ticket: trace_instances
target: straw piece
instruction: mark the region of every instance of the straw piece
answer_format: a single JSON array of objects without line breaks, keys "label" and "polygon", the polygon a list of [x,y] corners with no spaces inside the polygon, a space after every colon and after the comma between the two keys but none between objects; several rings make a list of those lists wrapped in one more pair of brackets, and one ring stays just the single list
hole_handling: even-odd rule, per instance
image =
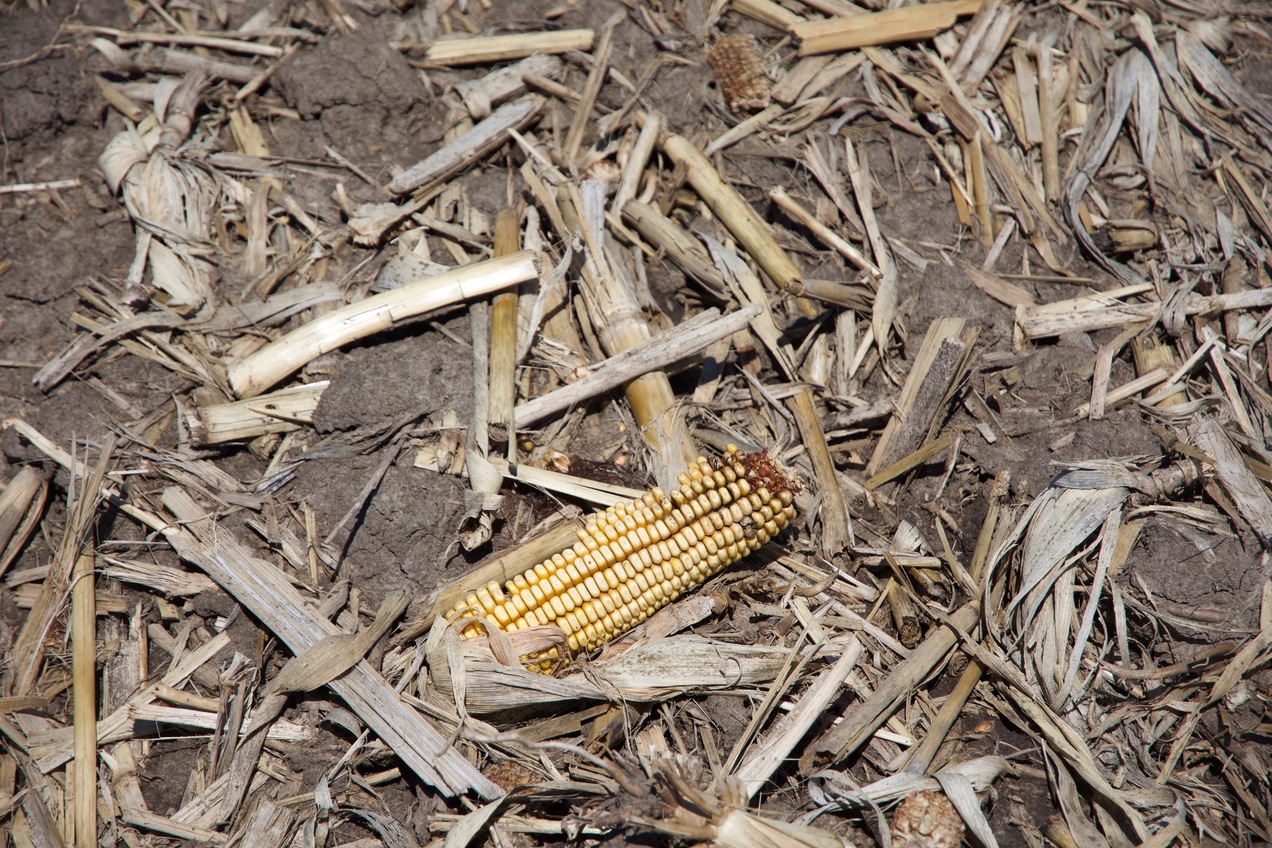
[{"label": "straw piece", "polygon": [[959,635],[975,626],[979,613],[979,605],[970,602],[950,615],[946,623],[933,629],[922,643],[904,660],[893,666],[872,694],[848,708],[841,717],[839,723],[824,733],[801,758],[801,769],[806,772],[812,771],[818,763],[837,762],[859,749],[914,690],[940,665],[947,659],[951,650],[958,644]]},{"label": "straw piece", "polygon": [[[514,450],[512,423],[515,402],[518,341],[518,309],[519,297],[516,291],[500,292],[495,296],[491,311],[490,334],[488,418],[492,437],[495,441],[509,443],[509,449]],[[505,208],[496,216],[494,253],[496,257],[510,255],[520,248],[517,212],[511,208]]]},{"label": "straw piece", "polygon": [[[1017,324],[1028,339],[1037,339],[1072,333],[1122,327],[1128,323],[1157,319],[1163,308],[1161,302],[1128,303],[1121,299],[1154,291],[1151,284],[1143,283],[1032,307],[1024,307],[1017,310]],[[1255,289],[1232,293],[1207,296],[1188,294],[1179,305],[1183,314],[1189,316],[1272,306],[1272,289]]]},{"label": "straw piece", "polygon": [[254,438],[265,434],[289,432],[309,424],[324,392],[331,381],[324,380],[302,385],[289,387],[244,400],[191,408],[186,414],[187,424],[193,443],[197,445],[209,445]]},{"label": "straw piece", "polygon": [[511,130],[521,131],[533,124],[542,112],[545,103],[541,97],[531,96],[506,104],[441,148],[395,177],[387,187],[395,196],[419,190],[427,191],[484,158],[507,141]]},{"label": "straw piece", "polygon": [[772,0],[731,0],[730,9],[740,14],[782,31],[790,31],[796,26],[805,22],[804,18],[780,5]]},{"label": "straw piece", "polygon": [[696,354],[715,341],[728,337],[744,327],[761,313],[760,307],[748,306],[721,317],[717,309],[709,309],[678,325],[668,332],[642,342],[590,367],[588,375],[550,393],[518,405],[515,414],[515,422],[518,429],[529,426],[575,406],[585,400],[624,384],[641,376]]},{"label": "straw piece", "polygon": [[525,33],[491,36],[458,38],[435,42],[428,47],[423,60],[417,66],[428,69],[481,64],[489,64],[526,58],[536,53],[555,54],[576,50],[586,51],[592,48],[594,31],[590,29],[574,29],[551,32]]},{"label": "straw piece", "polygon": [[[296,654],[341,631],[313,610],[277,568],[250,555],[224,527],[217,527],[207,517],[207,511],[182,491],[171,487],[163,492],[163,502],[181,523],[167,529],[164,535],[182,557],[204,570]],[[487,799],[503,795],[502,790],[479,773],[456,749],[447,746],[444,735],[418,714],[406,708],[388,682],[364,660],[353,667],[344,677],[331,683],[330,688],[373,730],[423,782],[450,796],[472,791]]]},{"label": "straw piece", "polygon": [[564,63],[557,57],[541,53],[536,53],[516,63],[499,68],[477,80],[463,80],[455,83],[454,88],[461,98],[471,117],[478,121],[488,116],[494,107],[527,91],[526,77],[531,75],[552,80],[558,79],[564,72]]},{"label": "straw piece", "polygon": [[778,187],[769,191],[769,196],[776,204],[789,213],[799,222],[806,227],[825,244],[835,250],[859,268],[866,270],[877,276],[883,275],[878,267],[855,247],[823,224],[811,213],[804,208],[782,188]]},{"label": "straw piece", "polygon": [[970,23],[949,68],[966,93],[974,93],[999,58],[1020,20],[1015,4],[1000,0],[985,0]]},{"label": "straw piece", "polygon": [[1187,429],[1189,439],[1201,450],[1213,458],[1213,465],[1218,481],[1233,500],[1242,518],[1249,524],[1265,547],[1272,545],[1272,499],[1249,467],[1239,451],[1218,421],[1208,417],[1191,423]]},{"label": "straw piece", "polygon": [[727,183],[706,157],[690,142],[682,136],[670,134],[661,139],[662,149],[677,166],[686,169],[686,178],[695,190],[779,288],[784,289],[802,276],[799,268],[772,236],[770,228],[732,186]]},{"label": "straw piece", "polygon": [[825,56],[802,58],[782,76],[772,88],[771,97],[774,101],[785,106],[790,106],[800,99],[801,94],[813,79],[831,62],[833,57]]},{"label": "straw piece", "polygon": [[[74,805],[75,843],[78,848],[97,848],[97,764],[96,715],[97,700],[96,641],[97,613],[94,574],[94,555],[90,549],[78,555],[73,573],[71,634],[72,639],[73,711],[74,733]],[[103,460],[108,457],[110,451],[103,451]]]},{"label": "straw piece", "polygon": [[48,492],[48,482],[44,474],[32,466],[21,467],[0,493],[0,577],[4,574],[21,553],[41,519],[41,515]]},{"label": "straw piece", "polygon": [[[132,738],[133,711],[152,702],[161,685],[173,687],[181,686],[204,665],[230,645],[229,634],[221,633],[188,652],[165,673],[159,683],[147,686],[97,723],[97,745],[103,746],[115,741]],[[31,746],[30,753],[39,772],[47,773],[69,762],[74,757],[74,736],[71,727],[48,733],[40,746]]]},{"label": "straw piece", "polygon": [[227,369],[228,381],[241,398],[253,397],[269,389],[314,358],[352,342],[388,328],[404,320],[460,301],[474,298],[537,278],[533,252],[523,251],[508,256],[470,264],[440,275],[375,295],[323,315],[244,358],[230,364]]},{"label": "straw piece", "polygon": [[788,760],[791,753],[815,723],[821,720],[831,701],[840,694],[843,683],[860,659],[863,648],[857,638],[851,636],[844,645],[838,646],[842,652],[834,665],[822,671],[790,710],[777,720],[761,742],[755,744],[733,773],[733,777],[741,782],[747,798],[753,798],[775,771]]},{"label": "straw piece", "polygon": [[[620,258],[619,247],[605,236],[604,183],[589,178],[579,186],[565,183],[557,197],[562,224],[567,228],[559,234],[565,239],[581,237],[586,250],[583,270],[585,315],[597,332],[598,340],[607,353],[613,355],[650,339],[652,330],[635,292],[629,269],[631,263]],[[675,393],[666,374],[661,371],[650,371],[627,384],[625,395],[642,436],[653,452],[653,473],[657,483],[672,488],[679,472],[693,462],[699,452],[679,411]]]},{"label": "straw piece", "polygon": [[655,206],[636,200],[630,200],[622,208],[623,218],[647,241],[658,250],[663,252],[687,274],[702,284],[714,298],[726,302],[729,298],[728,285],[699,241],[693,238],[671,219],[661,214]]},{"label": "straw piece", "polygon": [[866,473],[873,476],[881,469],[915,450],[940,423],[946,413],[950,397],[966,373],[971,352],[978,334],[976,327],[968,327],[962,319],[942,318],[932,322],[896,402],[896,411],[884,431],[866,467]]},{"label": "straw piece", "polygon": [[512,465],[497,459],[492,462],[506,479],[521,482],[536,489],[553,492],[604,508],[612,506],[620,501],[641,498],[645,490],[610,484],[527,465]]},{"label": "straw piece", "polygon": [[953,433],[946,433],[885,467],[864,481],[863,486],[867,489],[876,489],[888,482],[928,462],[953,445],[956,438]]},{"label": "straw piece", "polygon": [[582,146],[583,136],[591,120],[592,108],[607,76],[610,58],[613,50],[614,29],[625,14],[620,11],[603,26],[600,40],[591,56],[591,68],[583,88],[562,149],[562,156],[567,163],[577,162]]},{"label": "straw piece", "polygon": [[982,0],[946,0],[946,2],[929,3],[849,17],[797,24],[791,27],[791,31],[801,42],[800,51],[803,56],[850,50],[868,46],[927,39],[954,25],[958,17],[973,14],[980,8]]}]

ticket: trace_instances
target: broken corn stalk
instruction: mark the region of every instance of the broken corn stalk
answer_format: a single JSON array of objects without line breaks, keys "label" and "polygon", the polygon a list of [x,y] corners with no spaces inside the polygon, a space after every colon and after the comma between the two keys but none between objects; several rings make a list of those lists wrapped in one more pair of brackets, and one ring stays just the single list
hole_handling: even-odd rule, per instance
[{"label": "broken corn stalk", "polygon": [[[714,463],[700,456],[688,472],[679,475],[680,485],[668,494],[656,487],[637,500],[623,501],[590,517],[573,545],[500,586],[495,581],[469,595],[446,615],[464,637],[512,635],[538,627],[555,631],[555,647],[531,649],[519,658],[531,670],[549,673],[580,655],[615,639],[685,592],[752,552],[786,528],[795,515],[793,499],[799,483],[777,467],[765,451],[747,454],[730,444],[722,460]],[[521,644],[544,644],[541,638]]]}]

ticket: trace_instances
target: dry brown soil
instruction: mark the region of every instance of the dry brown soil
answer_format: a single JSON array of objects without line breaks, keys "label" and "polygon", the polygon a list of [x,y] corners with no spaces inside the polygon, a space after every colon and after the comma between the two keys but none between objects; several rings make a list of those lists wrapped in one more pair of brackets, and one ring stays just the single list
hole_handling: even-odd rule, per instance
[{"label": "dry brown soil", "polygon": [[[30,383],[35,369],[72,341],[77,288],[96,278],[123,278],[133,252],[133,231],[101,176],[96,157],[121,125],[94,85],[92,50],[64,45],[39,59],[0,72],[0,184],[80,177],[81,187],[56,193],[0,195],[0,262],[12,263],[0,284],[0,414],[22,416],[60,445],[96,439],[165,405],[187,387],[182,379],[135,356],[107,356],[45,395]],[[1093,349],[1101,337],[1075,336],[1013,354],[1011,312],[975,289],[959,263],[979,264],[985,248],[959,223],[943,181],[937,184],[925,146],[885,125],[857,122],[850,131],[868,155],[882,189],[878,213],[887,231],[930,261],[925,273],[902,262],[904,321],[911,356],[928,323],[937,316],[962,316],[981,326],[980,343],[996,364],[973,373],[973,386],[1020,435],[989,445],[974,436],[966,411],[956,413],[955,424],[969,427],[962,457],[935,503],[958,523],[960,553],[969,553],[985,509],[982,498],[995,471],[1012,470],[1012,500],[1023,504],[1045,487],[1057,461],[1159,454],[1162,446],[1135,410],[1120,410],[1068,433],[1045,426],[1087,398]],[[280,70],[261,101],[295,110],[300,117],[262,118],[272,152],[297,160],[323,160],[329,146],[381,181],[435,149],[443,129],[438,94],[448,76],[439,73],[431,90],[387,42],[398,13],[355,13],[357,34],[324,36]],[[383,456],[383,442],[361,453],[321,448],[323,437],[366,431],[452,407],[466,421],[472,390],[465,315],[433,316],[392,334],[327,357],[320,365],[335,380],[319,411],[312,454],[279,490],[283,502],[312,506],[323,529],[342,519]],[[401,586],[422,595],[488,551],[461,555],[453,539],[464,504],[462,481],[413,468],[405,451],[335,540],[344,557],[338,574],[374,600]],[[1258,548],[1239,532],[1209,551],[1167,526],[1153,526],[1132,556],[1122,587],[1141,601],[1228,611],[1225,627],[1250,626],[1261,581]],[[62,20],[128,27],[124,4],[108,0],[58,1],[36,11],[16,7],[0,18],[0,64],[30,56],[51,42]],[[669,63],[659,74],[647,98],[682,133],[701,135],[711,91],[700,68]],[[781,219],[762,198],[765,186],[806,184],[810,177],[760,143],[743,142],[724,157],[730,175],[764,214]],[[147,800],[160,814],[178,806],[191,763],[205,754],[198,739],[157,743],[145,767]],[[1023,813],[1038,825],[1051,811],[1038,776],[1042,755],[1032,750],[1020,758],[1035,771],[1000,783],[991,816],[1004,844],[1014,844],[1012,817]],[[378,199],[373,189],[342,169],[299,167],[287,189],[323,222],[341,219],[331,193],[341,181],[354,201]],[[900,495],[898,514],[930,532],[933,505],[945,468],[926,468]],[[631,19],[620,25],[614,65],[633,80],[660,49]],[[608,464],[624,438],[613,416],[601,416],[593,437],[570,446],[575,461]],[[557,2],[497,0],[487,10],[474,3],[480,24],[535,23]],[[497,158],[484,175],[466,181],[471,202],[493,216],[507,199],[508,177]],[[650,265],[655,292],[669,314],[679,314],[688,284],[672,266]],[[333,260],[327,278],[356,286],[368,282],[367,252],[346,246]],[[203,454],[250,484],[266,472],[262,460],[238,448]],[[574,5],[554,23],[562,27],[599,25],[621,6],[613,1]],[[391,790],[384,798],[406,822],[434,806],[426,791]],[[0,479],[41,456],[11,435],[4,439]],[[968,741],[968,750],[1013,752],[1018,738],[1000,721],[991,734]],[[528,519],[512,508],[497,529],[494,548],[509,545]],[[0,632],[15,633],[24,614],[0,588]],[[235,259],[224,257],[220,284],[235,294],[245,284]],[[37,538],[17,568],[49,562],[51,538]],[[209,617],[233,610],[224,598],[195,598],[191,612]],[[689,713],[718,722],[728,735],[742,719],[727,708]],[[1074,286],[1035,284],[1031,290],[1041,301],[1072,296]],[[235,642],[249,656],[261,655],[255,629],[245,625]],[[895,390],[877,371],[862,393],[871,401]],[[321,770],[322,754],[293,764],[312,781]],[[1129,361],[1114,363],[1114,385],[1134,376]],[[681,42],[684,59],[701,62],[701,46]],[[616,108],[623,91],[609,85],[600,100]],[[235,20],[250,15],[256,2],[229,5]],[[888,519],[865,510],[859,520],[889,527]],[[1068,253],[1060,259],[1081,274],[1086,265]],[[730,625],[753,629],[772,624],[745,619]],[[170,426],[160,443],[175,445],[178,433]],[[1196,641],[1202,634],[1180,632],[1165,637]],[[758,24],[738,26],[773,40]],[[141,537],[120,525],[115,538]],[[968,715],[969,727],[986,716]]]}]

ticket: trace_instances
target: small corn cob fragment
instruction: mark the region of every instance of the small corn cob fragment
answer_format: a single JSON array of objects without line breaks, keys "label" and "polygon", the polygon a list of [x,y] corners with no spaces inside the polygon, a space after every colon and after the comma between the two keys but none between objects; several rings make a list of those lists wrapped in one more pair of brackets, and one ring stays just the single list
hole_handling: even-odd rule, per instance
[{"label": "small corn cob fragment", "polygon": [[708,60],[716,76],[720,91],[730,112],[739,117],[747,113],[762,111],[769,106],[771,89],[770,82],[764,71],[757,45],[754,39],[745,35],[723,37],[717,41],[708,52]]},{"label": "small corn cob fragment", "polygon": [[462,624],[463,618],[480,618],[506,632],[552,625],[564,632],[565,655],[552,648],[521,657],[531,670],[547,672],[620,636],[672,600],[752,552],[786,528],[796,513],[792,501],[799,484],[774,464],[765,451],[747,454],[730,444],[721,462],[713,463],[702,457],[679,479],[680,485],[668,494],[656,487],[638,500],[621,502],[589,517],[578,542],[500,586],[495,581],[469,595],[446,616],[459,621],[460,633],[467,638],[486,632],[482,623]]}]

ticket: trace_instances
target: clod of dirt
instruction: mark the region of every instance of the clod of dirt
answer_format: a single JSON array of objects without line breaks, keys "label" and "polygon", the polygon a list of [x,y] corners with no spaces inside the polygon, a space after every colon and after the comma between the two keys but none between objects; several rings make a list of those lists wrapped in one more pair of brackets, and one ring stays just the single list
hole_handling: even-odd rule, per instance
[{"label": "clod of dirt", "polygon": [[[323,395],[313,419],[314,427],[321,433],[361,429],[378,429],[410,417],[454,409],[461,422],[468,423],[472,414],[473,381],[470,349],[437,332],[418,326],[404,330],[395,340],[376,340],[371,346],[355,349],[336,358],[338,372]],[[467,319],[459,319],[448,324],[448,329],[460,339],[468,335]]]},{"label": "clod of dirt", "polygon": [[302,116],[305,139],[299,137],[295,140],[311,148],[312,154],[323,157],[326,145],[334,145],[343,154],[364,165],[369,158],[409,164],[422,154],[421,140],[439,140],[442,128],[431,118],[434,99],[401,54],[391,47],[386,22],[371,21],[354,33],[328,37],[313,49],[304,51],[278,70],[273,85]]},{"label": "clod of dirt", "polygon": [[[446,568],[447,561],[458,552],[454,539],[464,510],[464,480],[412,467],[413,451],[408,449],[391,465],[361,509],[334,541],[343,554],[339,575],[348,578],[373,600],[404,588],[421,597],[441,583],[457,576]],[[331,459],[316,459],[302,464],[297,472],[295,490],[306,493],[305,499],[316,512],[320,526],[332,527],[342,518],[376,470],[381,458],[379,454]]]}]

